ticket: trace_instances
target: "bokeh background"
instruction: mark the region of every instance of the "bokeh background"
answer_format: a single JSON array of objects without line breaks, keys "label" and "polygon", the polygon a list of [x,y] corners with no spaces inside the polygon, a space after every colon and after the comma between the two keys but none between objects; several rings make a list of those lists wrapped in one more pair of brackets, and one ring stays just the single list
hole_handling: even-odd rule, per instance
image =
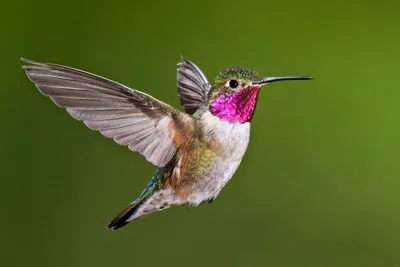
[{"label": "bokeh background", "polygon": [[[62,2],[38,0],[4,2],[0,10],[1,50],[0,66],[1,74],[0,103],[1,184],[0,257],[2,266],[239,266],[400,266],[400,223],[399,104],[400,22],[398,1],[208,1],[72,1]],[[213,204],[204,204],[195,209],[185,207],[175,208],[141,219],[116,232],[106,231],[105,225],[141,191],[156,169],[142,157],[88,129],[39,93],[23,73],[19,57],[68,65],[99,74],[146,92],[179,108],[176,90],[176,65],[181,55],[199,65],[211,80],[223,68],[239,65],[249,67],[266,76],[285,75],[314,75],[315,81],[274,83],[262,92],[252,127],[252,135],[248,151],[237,173]]]}]

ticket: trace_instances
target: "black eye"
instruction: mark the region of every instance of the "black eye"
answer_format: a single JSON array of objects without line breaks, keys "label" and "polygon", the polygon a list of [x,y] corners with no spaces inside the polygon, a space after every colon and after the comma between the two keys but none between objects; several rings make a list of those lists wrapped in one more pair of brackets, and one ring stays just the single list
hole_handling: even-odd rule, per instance
[{"label": "black eye", "polygon": [[229,86],[232,88],[237,88],[238,86],[238,82],[235,80],[230,80],[229,82]]}]

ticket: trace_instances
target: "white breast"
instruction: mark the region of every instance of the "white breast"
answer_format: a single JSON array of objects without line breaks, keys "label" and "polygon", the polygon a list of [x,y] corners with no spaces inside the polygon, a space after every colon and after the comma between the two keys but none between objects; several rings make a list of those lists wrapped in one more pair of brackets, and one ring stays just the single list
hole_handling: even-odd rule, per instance
[{"label": "white breast", "polygon": [[218,117],[214,116],[209,112],[205,112],[201,118],[200,121],[205,138],[209,141],[218,140],[222,145],[222,149],[216,159],[210,172],[207,177],[203,177],[203,186],[198,186],[191,195],[189,202],[194,205],[197,205],[204,201],[215,198],[235,173],[243,157],[248,145],[250,133],[250,123],[243,123],[245,124],[236,123],[232,124],[225,121],[221,121]]},{"label": "white breast", "polygon": [[237,122],[232,124],[226,121],[221,121],[218,117],[214,116],[209,112],[206,112],[200,119],[201,124],[204,135],[211,141],[215,138],[221,142],[223,148],[223,152],[227,153],[231,159],[241,159],[245,151],[246,151],[249,140],[250,132],[250,124],[249,122],[241,124]]}]

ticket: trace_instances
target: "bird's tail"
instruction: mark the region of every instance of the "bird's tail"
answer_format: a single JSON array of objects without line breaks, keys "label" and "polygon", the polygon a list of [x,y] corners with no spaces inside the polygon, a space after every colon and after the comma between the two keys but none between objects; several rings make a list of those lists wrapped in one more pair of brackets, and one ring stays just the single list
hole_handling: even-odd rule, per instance
[{"label": "bird's tail", "polygon": [[115,217],[107,226],[108,229],[112,229],[115,230],[120,228],[124,226],[134,219],[130,219],[135,212],[137,211],[141,204],[141,202],[135,200],[135,201],[126,208]]},{"label": "bird's tail", "polygon": [[107,228],[115,230],[120,228],[126,225],[131,221],[158,211],[163,210],[170,207],[173,203],[174,198],[172,193],[170,189],[159,189],[159,184],[153,180],[148,185],[141,195],[119,214],[108,224]]}]

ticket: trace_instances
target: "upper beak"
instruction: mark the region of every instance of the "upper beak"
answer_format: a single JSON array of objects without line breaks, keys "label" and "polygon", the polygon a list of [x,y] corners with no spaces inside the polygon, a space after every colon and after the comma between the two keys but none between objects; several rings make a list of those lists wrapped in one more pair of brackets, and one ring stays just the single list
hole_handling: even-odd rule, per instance
[{"label": "upper beak", "polygon": [[262,85],[264,85],[268,83],[280,81],[293,80],[309,80],[314,79],[314,77],[306,76],[284,76],[282,77],[267,77],[262,79],[261,81],[253,82],[253,84]]}]

